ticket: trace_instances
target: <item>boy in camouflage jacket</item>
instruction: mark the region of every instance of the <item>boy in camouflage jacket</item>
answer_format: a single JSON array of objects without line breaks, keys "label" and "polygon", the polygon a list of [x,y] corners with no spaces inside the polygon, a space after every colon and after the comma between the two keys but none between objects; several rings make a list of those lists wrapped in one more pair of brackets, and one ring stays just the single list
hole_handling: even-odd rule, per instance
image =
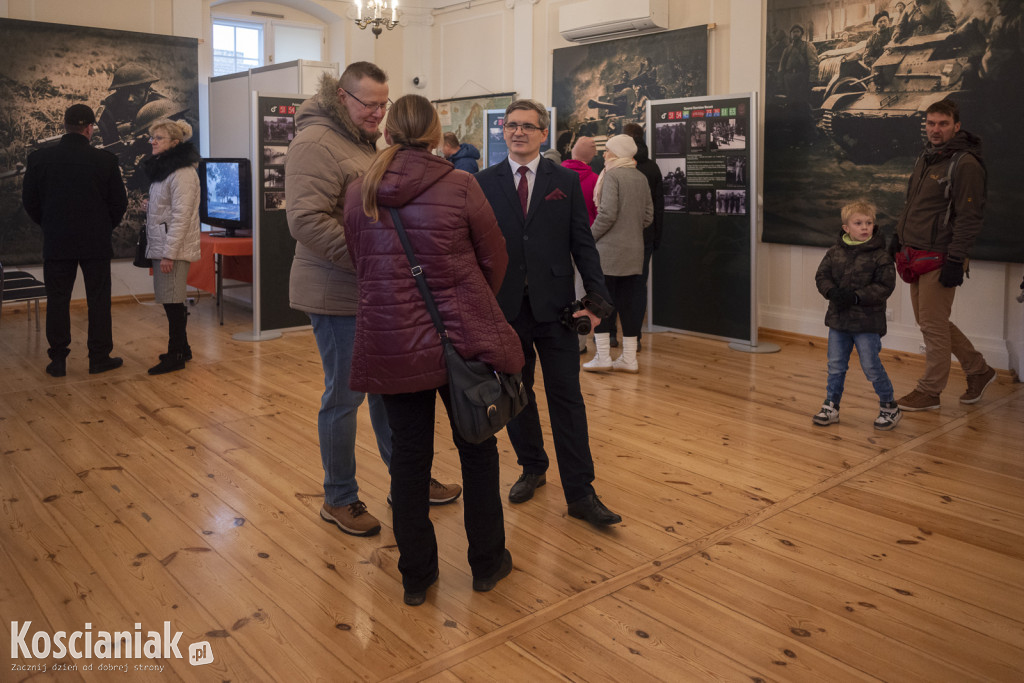
[{"label": "boy in camouflage jacket", "polygon": [[839,422],[839,409],[851,352],[856,346],[862,369],[879,397],[880,411],[873,425],[878,430],[891,430],[901,418],[891,382],[880,360],[881,338],[886,332],[886,301],[895,288],[895,269],[881,233],[875,225],[876,207],[868,202],[858,201],[844,206],[841,213],[843,224],[837,243],[828,250],[817,270],[815,278],[818,291],[830,301],[824,323],[829,327],[828,348],[828,374],[825,400],[820,410],[812,419],[815,424],[823,426]]}]

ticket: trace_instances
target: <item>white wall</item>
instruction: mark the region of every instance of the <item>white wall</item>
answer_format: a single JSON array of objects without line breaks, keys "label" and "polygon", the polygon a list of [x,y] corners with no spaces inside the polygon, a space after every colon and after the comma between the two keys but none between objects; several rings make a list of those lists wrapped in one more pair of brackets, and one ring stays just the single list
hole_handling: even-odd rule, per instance
[{"label": "white wall", "polygon": [[[375,40],[370,32],[357,30],[349,17],[352,5],[334,0],[284,0],[258,3],[209,0],[85,0],[77,4],[54,0],[0,0],[0,16],[126,30],[200,37],[201,106],[205,109],[206,81],[210,67],[210,10],[246,16],[254,8],[323,23],[327,28],[328,60],[345,64],[362,59],[374,61],[390,73],[392,98],[412,91],[432,99],[511,91],[551,102],[552,49],[571,45],[558,35],[558,9],[581,0],[476,0],[435,11],[408,9],[402,12],[400,27]],[[756,0],[675,0],[669,2],[670,29],[715,23],[709,35],[709,85],[712,95],[762,90],[764,3]],[[1024,354],[1024,307],[1014,300],[1024,268],[1019,264],[973,262],[971,277],[958,293],[953,318],[995,367],[1020,369]],[[825,249],[761,243],[756,248],[760,327],[825,337],[825,304],[813,287],[813,275]],[[893,319],[883,343],[890,349],[920,352],[921,338],[914,321],[906,285],[899,284],[889,304]],[[115,294],[149,291],[148,277],[126,263],[114,265]],[[411,78],[426,75],[426,88],[413,88]]]}]

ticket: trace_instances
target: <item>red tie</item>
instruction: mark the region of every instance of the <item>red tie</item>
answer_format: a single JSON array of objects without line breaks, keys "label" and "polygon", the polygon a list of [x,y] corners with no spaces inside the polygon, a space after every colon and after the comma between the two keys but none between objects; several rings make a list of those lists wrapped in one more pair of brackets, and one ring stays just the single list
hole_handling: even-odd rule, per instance
[{"label": "red tie", "polygon": [[520,178],[517,189],[524,217],[526,216],[528,209],[529,187],[528,188],[527,174],[529,170],[527,166],[520,166],[517,171],[520,174]]}]

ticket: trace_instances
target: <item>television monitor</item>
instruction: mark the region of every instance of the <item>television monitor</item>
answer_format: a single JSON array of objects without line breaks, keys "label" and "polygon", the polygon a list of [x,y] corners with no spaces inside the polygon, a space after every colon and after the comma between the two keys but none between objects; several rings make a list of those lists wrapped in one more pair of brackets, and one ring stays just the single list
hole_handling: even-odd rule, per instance
[{"label": "television monitor", "polygon": [[198,171],[201,185],[200,210],[200,221],[213,227],[223,228],[226,236],[235,236],[237,231],[252,231],[252,190],[250,160],[243,158],[207,158],[201,160]]}]

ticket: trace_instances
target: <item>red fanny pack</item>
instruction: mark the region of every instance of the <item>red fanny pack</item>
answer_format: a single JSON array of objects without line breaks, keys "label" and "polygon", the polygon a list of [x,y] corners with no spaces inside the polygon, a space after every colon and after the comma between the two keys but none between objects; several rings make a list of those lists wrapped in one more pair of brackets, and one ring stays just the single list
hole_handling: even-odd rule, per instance
[{"label": "red fanny pack", "polygon": [[910,247],[904,247],[901,251],[895,254],[894,259],[896,269],[902,280],[908,283],[913,283],[922,275],[941,268],[945,261],[946,255],[939,252],[921,250]]}]

